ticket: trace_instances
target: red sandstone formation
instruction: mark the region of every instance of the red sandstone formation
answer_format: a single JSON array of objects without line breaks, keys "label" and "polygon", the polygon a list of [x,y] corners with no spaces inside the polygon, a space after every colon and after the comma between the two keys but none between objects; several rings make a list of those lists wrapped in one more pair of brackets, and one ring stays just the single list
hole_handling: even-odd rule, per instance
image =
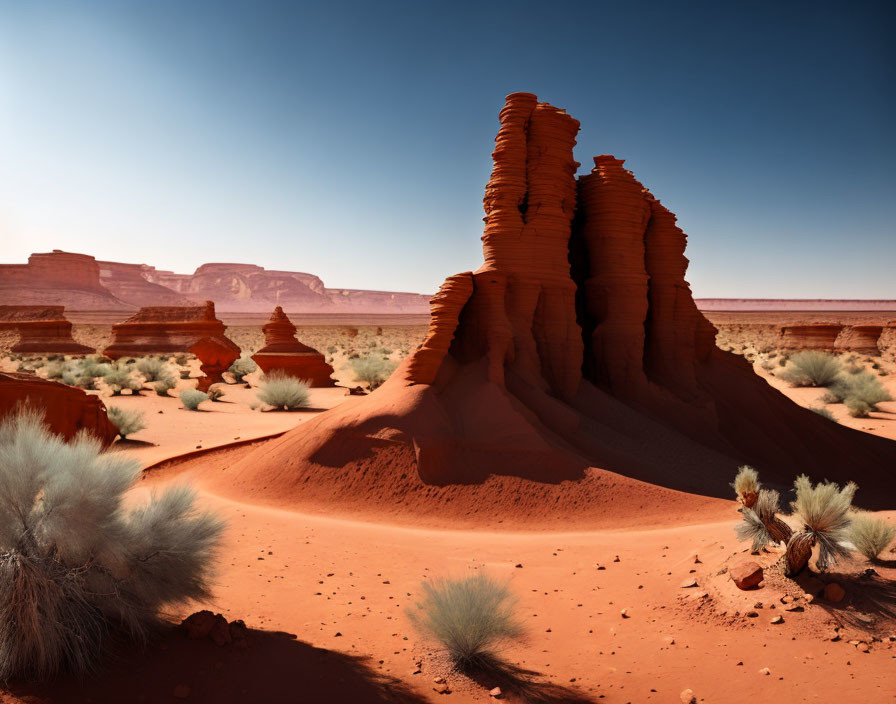
[{"label": "red sandstone formation", "polygon": [[191,298],[149,280],[149,273],[155,271],[153,267],[141,264],[131,264],[103,261],[98,262],[101,284],[117,298],[135,306],[179,306],[198,305],[207,297],[197,297]]},{"label": "red sandstone formation", "polygon": [[333,387],[336,383],[330,378],[334,370],[325,360],[324,356],[316,350],[300,342],[295,338],[296,328],[278,305],[274,310],[269,321],[262,328],[265,335],[265,345],[252,358],[265,373],[278,371],[300,379],[307,380],[312,387]]},{"label": "red sandstone formation", "polygon": [[123,322],[112,326],[113,342],[103,353],[112,360],[127,356],[140,356],[149,354],[191,352],[199,358],[206,377],[200,379],[199,388],[204,391],[209,385],[222,381],[221,375],[240,354],[240,347],[224,336],[226,328],[222,322],[216,318],[214,304],[208,300],[204,305],[198,306],[145,307]]},{"label": "red sandstone formation", "polygon": [[836,340],[836,349],[852,351],[860,354],[875,355],[880,354],[878,342],[885,327],[881,325],[852,325],[844,328]]},{"label": "red sandstone formation", "polygon": [[828,324],[820,323],[819,324],[786,326],[782,328],[781,347],[785,349],[802,350],[816,350],[832,352],[837,348],[836,341],[845,326],[832,323]]},{"label": "red sandstone formation", "polygon": [[64,318],[64,306],[34,306],[22,305],[12,306],[0,305],[0,330],[13,330],[19,334],[19,340],[10,350],[15,353],[26,354],[44,354],[48,353],[77,355],[94,353],[95,349],[75,342],[72,336],[72,323]]},{"label": "red sandstone formation", "polygon": [[[788,486],[801,471],[816,479],[857,480],[868,508],[893,503],[896,443],[840,426],[794,404],[759,377],[745,360],[713,347],[714,328],[697,311],[686,280],[685,238],[674,218],[613,156],[597,156],[593,172],[575,182],[573,151],[578,122],[530,94],[512,94],[501,112],[492,176],[485,193],[484,266],[449,278],[433,300],[430,333],[422,346],[380,389],[368,396],[350,400],[253,451],[215,475],[218,490],[273,503],[318,501],[330,508],[334,494],[348,505],[398,510],[411,495],[426,495],[432,512],[470,511],[472,495],[484,504],[509,494],[520,511],[539,511],[540,500],[584,513],[627,494],[633,507],[658,500],[675,503],[675,493],[652,485],[727,496],[738,464],[755,465],[768,485]],[[566,480],[562,493],[551,489]]]},{"label": "red sandstone formation", "polygon": [[85,430],[100,439],[104,446],[111,445],[118,433],[117,429],[107,417],[106,408],[100,399],[78,388],[37,377],[32,374],[0,373],[0,417],[14,412],[23,404],[39,409],[44,413],[46,423],[53,432],[70,440],[80,431]]}]

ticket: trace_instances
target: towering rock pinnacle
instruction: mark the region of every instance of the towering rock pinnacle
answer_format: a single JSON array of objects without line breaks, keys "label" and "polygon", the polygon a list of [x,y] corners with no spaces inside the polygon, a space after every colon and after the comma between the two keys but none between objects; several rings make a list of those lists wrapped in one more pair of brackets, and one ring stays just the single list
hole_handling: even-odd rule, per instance
[{"label": "towering rock pinnacle", "polygon": [[868,506],[888,503],[895,494],[896,443],[839,426],[795,404],[758,377],[744,360],[714,347],[715,328],[698,312],[686,280],[685,237],[674,217],[613,155],[596,156],[592,171],[576,180],[573,153],[579,122],[529,93],[514,93],[501,111],[492,172],[484,196],[483,266],[449,277],[432,300],[430,330],[422,346],[372,395],[347,402],[287,433],[274,446],[259,448],[221,474],[222,491],[238,482],[243,491],[277,503],[317,495],[393,507],[420,495],[446,502],[430,510],[462,512],[479,510],[471,497],[498,477],[518,479],[512,509],[546,500],[556,512],[607,510],[607,492],[637,491],[639,499],[657,494],[618,475],[678,489],[725,496],[738,464],[753,463],[768,484],[788,486],[801,471],[817,479],[858,480]]}]

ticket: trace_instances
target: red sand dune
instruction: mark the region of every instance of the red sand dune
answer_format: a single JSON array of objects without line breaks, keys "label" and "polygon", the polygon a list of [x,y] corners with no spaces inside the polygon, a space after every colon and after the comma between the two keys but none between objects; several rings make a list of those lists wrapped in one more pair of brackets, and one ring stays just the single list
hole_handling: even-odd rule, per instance
[{"label": "red sand dune", "polygon": [[477,513],[530,521],[609,512],[613,515],[675,504],[677,494],[641,482],[710,495],[729,496],[728,483],[741,462],[756,465],[767,484],[786,486],[802,471],[817,479],[858,480],[867,506],[893,505],[896,443],[838,426],[796,405],[753,373],[746,361],[714,347],[715,328],[698,312],[685,279],[685,236],[667,209],[611,156],[596,157],[593,172],[576,181],[573,153],[578,122],[562,111],[523,93],[507,96],[494,153],[495,166],[485,196],[484,266],[449,278],[433,299],[430,332],[422,347],[373,395],[346,403],[214,472],[210,479],[219,493],[282,505],[339,502],[363,510],[412,511],[457,519]]}]

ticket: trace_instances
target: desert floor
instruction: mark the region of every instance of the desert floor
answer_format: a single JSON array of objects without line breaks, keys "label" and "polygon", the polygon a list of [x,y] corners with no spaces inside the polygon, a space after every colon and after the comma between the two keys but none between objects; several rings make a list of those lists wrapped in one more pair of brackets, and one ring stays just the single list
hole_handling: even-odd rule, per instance
[{"label": "desert floor", "polygon": [[[286,511],[216,496],[211,474],[251,450],[256,439],[284,432],[345,399],[344,388],[312,390],[312,410],[290,413],[253,411],[254,390],[230,384],[222,401],[203,403],[201,412],[185,411],[177,399],[153,395],[105,397],[106,404],[140,408],[149,427],[117,445],[148,468],[132,499],[168,483],[188,481],[199,489],[203,505],[220,513],[229,523],[213,602],[170,614],[172,624],[201,607],[244,621],[251,631],[247,649],[189,640],[175,628],[138,653],[123,653],[88,681],[61,680],[50,688],[22,685],[0,692],[0,701],[61,702],[488,702],[490,689],[499,685],[506,701],[591,702],[679,702],[688,688],[700,702],[793,702],[896,701],[896,625],[877,610],[866,584],[831,575],[846,586],[848,596],[841,604],[805,599],[802,591],[769,575],[761,589],[740,592],[726,574],[727,568],[750,555],[747,546],[736,541],[732,529],[739,517],[734,501],[718,500],[708,514],[704,497],[693,497],[694,513],[678,508],[674,516],[620,529],[608,520],[561,533],[534,522],[530,532],[437,529],[425,524],[364,521],[341,511],[337,496],[328,515],[298,505]],[[510,580],[527,632],[525,640],[508,644],[501,654],[509,665],[472,679],[452,671],[443,654],[414,631],[404,611],[421,596],[420,582],[440,576],[459,576],[476,569]],[[355,385],[343,364],[356,349],[387,349],[397,361],[418,345],[425,329],[393,327],[381,331],[335,328],[300,331],[299,338],[331,356],[340,382]],[[827,407],[846,425],[896,439],[896,402],[889,402],[869,418],[849,418],[840,404]],[[822,389],[792,389],[762,366],[769,356],[751,349],[756,371],[802,406],[817,405]],[[258,330],[248,326],[233,338],[246,349],[260,341]],[[895,365],[871,359],[889,374],[880,378],[896,398]],[[896,578],[895,559],[874,567],[883,578]],[[781,554],[770,552],[751,558],[770,568]],[[843,565],[844,572],[858,573],[869,564]],[[5,358],[0,369],[14,369],[18,363]],[[881,514],[896,523],[896,511]],[[803,582],[808,593],[820,586]]]}]

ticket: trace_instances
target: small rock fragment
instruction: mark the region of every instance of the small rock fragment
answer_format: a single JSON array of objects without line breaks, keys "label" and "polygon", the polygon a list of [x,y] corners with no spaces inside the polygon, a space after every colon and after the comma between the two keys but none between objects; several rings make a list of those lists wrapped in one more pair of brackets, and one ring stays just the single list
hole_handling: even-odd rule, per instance
[{"label": "small rock fragment", "polygon": [[697,700],[695,695],[692,689],[686,689],[681,692],[680,697],[682,704],[696,704]]},{"label": "small rock fragment", "polygon": [[732,567],[729,571],[729,575],[739,589],[745,590],[750,589],[758,585],[764,578],[763,568],[754,561],[744,561]]},{"label": "small rock fragment", "polygon": [[757,672],[762,675],[768,676],[772,673],[768,667],[764,667]]},{"label": "small rock fragment", "polygon": [[829,601],[835,603],[839,603],[845,597],[846,593],[842,586],[835,582],[831,582],[824,587],[824,598]]}]

